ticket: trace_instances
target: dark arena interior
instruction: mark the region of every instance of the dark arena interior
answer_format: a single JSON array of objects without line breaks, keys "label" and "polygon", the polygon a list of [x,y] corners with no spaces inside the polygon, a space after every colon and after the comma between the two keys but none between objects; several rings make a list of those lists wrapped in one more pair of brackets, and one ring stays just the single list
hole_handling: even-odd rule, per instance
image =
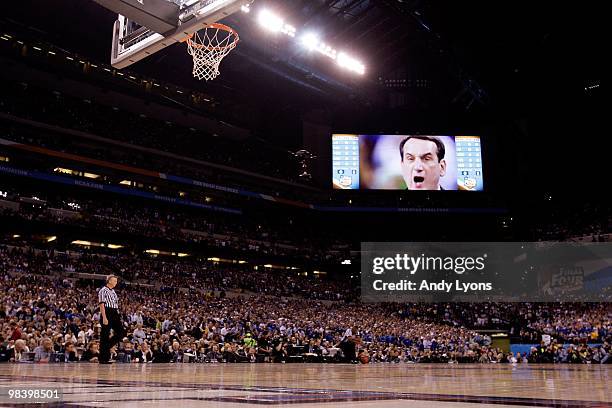
[{"label": "dark arena interior", "polygon": [[175,401],[179,407],[273,405],[304,407],[612,407],[612,224],[610,144],[603,121],[604,9],[594,3],[383,0],[13,0],[5,2],[0,22],[0,407],[158,407]]}]

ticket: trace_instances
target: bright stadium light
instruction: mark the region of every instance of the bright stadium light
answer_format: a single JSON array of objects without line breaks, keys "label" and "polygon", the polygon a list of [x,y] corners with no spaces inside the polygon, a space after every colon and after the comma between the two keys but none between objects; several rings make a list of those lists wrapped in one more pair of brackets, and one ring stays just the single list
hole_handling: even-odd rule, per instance
[{"label": "bright stadium light", "polygon": [[316,51],[332,59],[336,59],[337,55],[337,51],[329,45],[319,40],[318,36],[313,33],[307,33],[301,37],[301,44],[305,47],[310,51]]},{"label": "bright stadium light", "polygon": [[263,10],[259,13],[258,20],[259,24],[263,27],[269,30],[274,32],[278,32],[282,30],[284,25],[283,19],[267,10]]},{"label": "bright stadium light", "polygon": [[295,37],[296,32],[296,28],[291,25],[288,24],[284,24],[282,29],[281,31],[285,34],[291,37]]},{"label": "bright stadium light", "polygon": [[250,5],[248,4],[246,4],[241,6],[241,11],[245,13],[249,13],[250,11]]},{"label": "bright stadium light", "polygon": [[337,61],[338,65],[342,67],[355,72],[362,75],[365,73],[365,67],[362,63],[342,52],[337,54]]},{"label": "bright stadium light", "polygon": [[336,59],[337,55],[337,51],[330,46],[322,42],[321,42],[318,47],[318,51],[322,54],[327,56],[332,59]]},{"label": "bright stadium light", "polygon": [[[365,66],[359,61],[350,56],[345,53],[339,52],[331,46],[322,41],[316,33],[312,32],[308,32],[300,36],[299,41],[301,45],[311,52],[315,51],[328,57],[336,61],[338,65],[350,71],[363,75],[365,72]],[[279,16],[268,10],[265,9],[258,13],[258,24],[267,30],[275,33],[279,32],[291,37],[295,37],[297,32],[295,27],[287,23]]]},{"label": "bright stadium light", "polygon": [[268,10],[263,10],[259,13],[258,20],[259,24],[264,28],[270,31],[275,32],[280,32],[291,37],[295,37],[296,32],[296,28],[293,26],[284,22],[282,18],[274,14]]},{"label": "bright stadium light", "polygon": [[307,33],[301,37],[301,42],[307,49],[311,51],[315,50],[318,46],[319,42],[319,40],[316,34],[312,33]]}]

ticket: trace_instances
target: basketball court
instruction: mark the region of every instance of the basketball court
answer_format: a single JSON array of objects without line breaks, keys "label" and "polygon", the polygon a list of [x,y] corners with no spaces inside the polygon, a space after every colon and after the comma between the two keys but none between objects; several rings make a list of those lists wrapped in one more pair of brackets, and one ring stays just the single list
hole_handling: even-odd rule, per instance
[{"label": "basketball court", "polygon": [[164,406],[171,401],[181,407],[202,406],[239,407],[251,405],[334,406],[432,407],[513,407],[612,407],[612,393],[609,386],[612,380],[612,372],[608,366],[496,365],[418,365],[396,364],[364,365],[279,364],[235,365],[185,364],[142,365],[138,364],[120,364],[109,366],[85,363],[52,365],[0,365],[0,384],[4,387],[31,387],[60,389],[63,395],[61,403],[52,403],[47,406],[103,407]]}]

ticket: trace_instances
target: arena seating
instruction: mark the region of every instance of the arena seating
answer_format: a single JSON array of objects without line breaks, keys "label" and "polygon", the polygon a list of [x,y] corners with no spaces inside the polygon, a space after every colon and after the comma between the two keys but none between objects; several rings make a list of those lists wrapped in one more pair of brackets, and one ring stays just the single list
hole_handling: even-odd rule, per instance
[{"label": "arena seating", "polygon": [[[78,276],[103,276],[110,271],[118,271],[131,281],[119,290],[126,301],[122,308],[128,334],[115,353],[119,362],[142,362],[143,346],[153,352],[145,361],[151,362],[305,362],[369,362],[406,363],[429,362],[455,363],[466,362],[493,363],[529,362],[580,363],[610,363],[612,332],[612,311],[609,304],[527,304],[523,303],[489,304],[446,303],[440,304],[375,304],[347,303],[341,284],[331,282],[318,284],[285,276],[216,267],[204,269],[196,264],[80,255],[51,254],[25,248],[1,247],[1,270],[4,290],[2,302],[6,307],[1,311],[4,359],[9,359],[17,341],[28,351],[35,351],[34,360],[62,361],[95,361],[95,343],[99,335],[96,281]],[[519,340],[539,343],[542,334],[549,334],[554,341],[536,347],[528,354],[514,356],[491,346],[491,338],[476,331],[485,327],[510,327]],[[52,342],[51,349],[45,351],[45,338]]]}]

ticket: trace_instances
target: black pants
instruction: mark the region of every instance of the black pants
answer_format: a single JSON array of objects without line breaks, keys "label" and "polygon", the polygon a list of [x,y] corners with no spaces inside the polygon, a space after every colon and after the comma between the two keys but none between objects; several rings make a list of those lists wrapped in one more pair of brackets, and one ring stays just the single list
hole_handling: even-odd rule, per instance
[{"label": "black pants", "polygon": [[[105,325],[102,320],[101,322],[100,350],[99,361],[104,362],[110,360],[110,349],[121,341],[125,335],[125,331],[118,312],[116,309],[107,308],[105,309],[108,325]],[[113,334],[111,337],[110,335],[111,328],[113,330]]]}]

